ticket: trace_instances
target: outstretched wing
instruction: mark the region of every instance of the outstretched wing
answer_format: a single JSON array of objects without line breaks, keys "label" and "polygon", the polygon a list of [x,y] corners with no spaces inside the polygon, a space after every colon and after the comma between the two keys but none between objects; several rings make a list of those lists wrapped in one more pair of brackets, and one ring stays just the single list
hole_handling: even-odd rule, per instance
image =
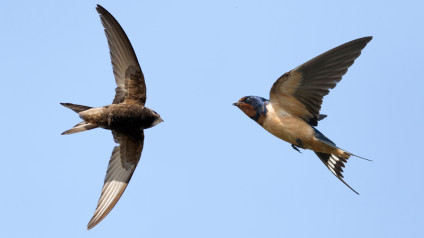
[{"label": "outstretched wing", "polygon": [[113,208],[120,198],[127,186],[140,159],[143,147],[144,138],[144,134],[142,130],[140,130],[128,135],[114,131],[113,133],[115,141],[121,145],[114,147],[109,163],[100,198],[93,216],[87,225],[87,229],[91,229],[104,219]]},{"label": "outstretched wing", "polygon": [[316,126],[319,119],[319,113],[324,96],[328,94],[330,89],[334,88],[339,81],[341,81],[342,77],[347,71],[349,67],[353,64],[355,59],[360,55],[362,50],[373,37],[365,37],[351,41],[326,52],[318,56],[290,71],[281,76],[273,85],[270,92],[270,103],[280,106],[284,110],[291,114],[301,118],[313,126]]},{"label": "outstretched wing", "polygon": [[100,15],[101,21],[105,29],[105,33],[108,41],[115,80],[117,85],[115,97],[113,103],[118,104],[126,101],[126,103],[136,103],[144,105],[146,100],[146,87],[143,74],[132,46],[127,36],[122,28],[113,16],[105,9],[101,6],[97,5],[97,10]]}]

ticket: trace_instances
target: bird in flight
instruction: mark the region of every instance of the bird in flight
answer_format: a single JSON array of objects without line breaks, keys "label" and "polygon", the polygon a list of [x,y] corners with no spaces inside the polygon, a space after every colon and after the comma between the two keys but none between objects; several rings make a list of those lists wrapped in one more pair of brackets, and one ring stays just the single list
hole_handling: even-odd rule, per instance
[{"label": "bird in flight", "polygon": [[155,126],[163,121],[159,114],[145,106],[146,98],[146,89],[145,80],[141,69],[132,46],[126,34],[114,17],[105,9],[98,4],[96,9],[100,16],[108,42],[115,80],[117,85],[115,97],[111,105],[96,108],[68,103],[62,103],[60,104],[76,112],[83,121],[79,123],[72,128],[62,133],[62,135],[80,132],[100,127],[106,129],[111,130],[115,142],[120,145],[113,148],[100,198],[93,216],[87,225],[87,229],[91,229],[106,217],[118,201],[125,190],[140,159],[143,148],[144,138],[144,134],[143,130]]},{"label": "bird in flight", "polygon": [[329,93],[329,89],[333,89],[361,53],[361,51],[373,37],[364,37],[346,43],[324,53],[314,58],[292,70],[282,75],[273,85],[270,91],[270,100],[256,96],[249,96],[243,97],[237,102],[233,104],[273,135],[291,144],[294,149],[300,152],[299,148],[312,150],[334,175],[355,193],[359,194],[343,180],[342,172],[348,159],[352,156],[360,157],[344,150],[339,147],[314,127],[318,125],[318,121],[327,116],[319,113],[321,108],[323,97]]}]

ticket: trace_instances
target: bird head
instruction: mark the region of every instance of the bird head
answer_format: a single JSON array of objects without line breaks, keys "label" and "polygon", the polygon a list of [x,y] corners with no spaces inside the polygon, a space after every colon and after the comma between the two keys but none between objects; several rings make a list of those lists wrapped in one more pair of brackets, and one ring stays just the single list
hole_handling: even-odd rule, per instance
[{"label": "bird head", "polygon": [[237,102],[232,105],[236,106],[248,116],[252,119],[258,122],[259,118],[260,119],[261,115],[265,116],[266,111],[266,106],[268,102],[269,101],[264,98],[256,96],[245,96],[247,97],[243,97]]},{"label": "bird head", "polygon": [[151,117],[150,121],[151,119],[151,124],[146,128],[145,129],[155,126],[164,121],[160,116],[158,113],[153,110],[150,109],[151,112],[150,119]]},{"label": "bird head", "polygon": [[153,110],[152,110],[156,118],[155,122],[156,120],[158,123],[156,124],[158,124],[164,121],[158,113]]}]

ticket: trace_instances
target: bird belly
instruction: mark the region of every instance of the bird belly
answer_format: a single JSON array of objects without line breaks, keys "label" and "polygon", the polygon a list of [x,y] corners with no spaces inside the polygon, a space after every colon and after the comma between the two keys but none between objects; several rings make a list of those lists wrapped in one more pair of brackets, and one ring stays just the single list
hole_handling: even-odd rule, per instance
[{"label": "bird belly", "polygon": [[[127,131],[137,129],[142,129],[146,128],[146,125],[151,123],[152,118],[145,114],[144,107],[136,105],[131,105],[119,104],[116,106],[110,108],[110,112],[108,114],[108,125],[110,129],[114,129],[123,131]],[[110,105],[113,106],[115,105]]]},{"label": "bird belly", "polygon": [[[313,128],[308,124],[301,119],[295,116],[279,111],[278,113],[272,107],[267,107],[268,110],[267,115],[262,124],[263,128],[275,136],[287,142],[292,144],[297,145],[305,149],[313,149],[315,140],[314,135]],[[298,144],[299,140],[301,141],[302,145]]]},{"label": "bird belly", "polygon": [[105,128],[107,125],[107,108],[105,107],[99,107],[97,108],[92,108],[88,110],[80,112],[79,114],[80,118],[89,123]]},{"label": "bird belly", "polygon": [[93,108],[83,112],[79,113],[80,117],[87,122],[92,123],[106,129],[118,130],[123,131],[127,131],[137,129],[145,128],[147,124],[149,124],[152,119],[144,115],[142,106],[133,105],[117,104],[110,105],[98,108]]}]

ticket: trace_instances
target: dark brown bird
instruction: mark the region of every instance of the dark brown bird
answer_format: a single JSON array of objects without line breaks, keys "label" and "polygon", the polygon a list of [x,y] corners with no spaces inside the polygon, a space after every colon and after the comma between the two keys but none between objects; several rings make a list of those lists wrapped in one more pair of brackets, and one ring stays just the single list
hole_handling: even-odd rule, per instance
[{"label": "dark brown bird", "polygon": [[108,41],[115,79],[117,86],[115,90],[116,94],[112,104],[107,106],[95,108],[67,103],[61,103],[62,105],[71,109],[76,112],[83,120],[71,129],[64,132],[62,134],[71,134],[92,129],[99,127],[111,130],[113,135],[114,141],[120,145],[114,147],[109,163],[100,198],[96,209],[93,216],[87,225],[87,229],[91,229],[104,219],[118,201],[125,190],[140,159],[143,147],[144,138],[144,134],[143,130],[154,126],[163,121],[159,114],[145,106],[146,96],[146,87],[144,77],[135,53],[129,40],[122,28],[113,16],[105,9],[101,6],[97,5],[97,10],[100,15],[101,21],[105,29],[105,33]]}]

